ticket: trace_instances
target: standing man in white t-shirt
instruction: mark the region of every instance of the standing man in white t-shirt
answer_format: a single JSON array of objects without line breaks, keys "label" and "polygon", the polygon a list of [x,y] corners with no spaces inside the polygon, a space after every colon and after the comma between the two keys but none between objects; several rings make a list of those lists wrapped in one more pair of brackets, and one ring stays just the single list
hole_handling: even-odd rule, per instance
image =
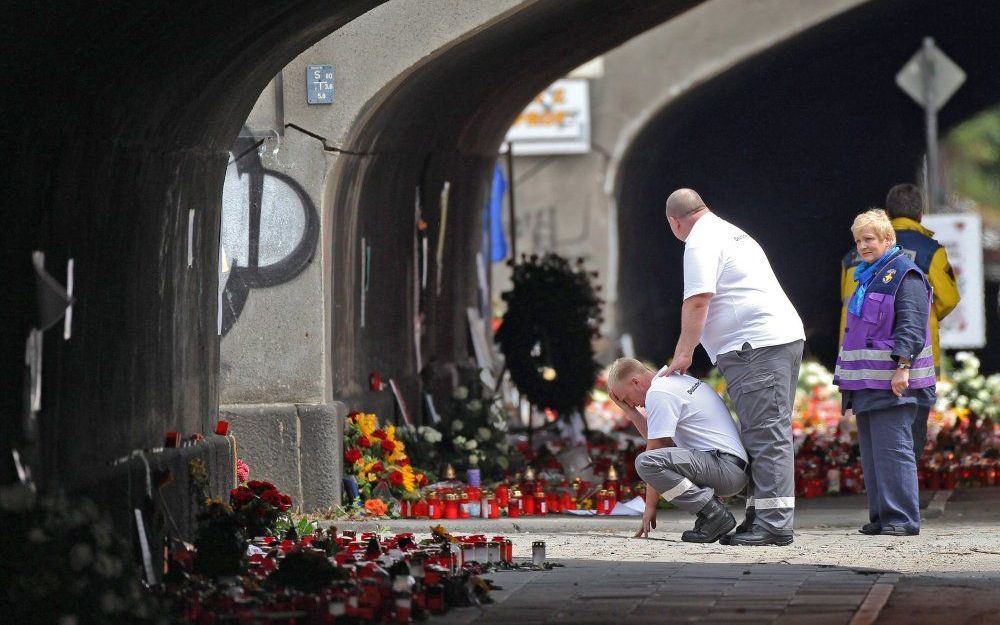
[{"label": "standing man in white t-shirt", "polygon": [[[636,470],[648,486],[642,524],[635,537],[647,536],[650,529],[655,528],[657,499],[661,496],[681,509],[697,515],[694,529],[683,532],[682,541],[708,544],[718,540],[736,526],[735,518],[716,498],[740,493],[747,484],[747,458],[734,421],[728,409],[715,391],[698,379],[684,375],[659,377],[637,360],[622,357],[614,362],[608,371],[608,387],[612,398],[647,441],[646,451],[638,455],[635,464]],[[637,410],[644,406],[645,416]]]},{"label": "standing man in white t-shirt", "polygon": [[729,545],[787,545],[793,541],[794,494],[794,460],[791,427],[792,411],[804,341],[803,323],[777,280],[762,248],[747,233],[712,213],[695,191],[681,188],[667,197],[666,218],[675,237],[685,242],[684,265],[684,296],[681,331],[671,363],[659,372],[660,377],[688,371],[696,345],[700,342],[721,372],[741,423],[742,441],[751,459],[751,495],[747,499],[747,516],[735,533],[721,541]]}]

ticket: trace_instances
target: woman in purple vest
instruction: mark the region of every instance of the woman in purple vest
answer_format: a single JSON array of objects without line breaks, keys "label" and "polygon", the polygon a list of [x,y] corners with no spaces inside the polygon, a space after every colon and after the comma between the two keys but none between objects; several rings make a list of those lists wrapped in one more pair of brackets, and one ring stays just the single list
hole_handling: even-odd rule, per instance
[{"label": "woman in purple vest", "polygon": [[895,232],[885,212],[875,208],[859,215],[851,227],[862,262],[855,270],[854,278],[858,285],[848,305],[847,325],[837,364],[834,381],[841,389],[844,411],[851,407],[856,415],[870,519],[860,530],[863,534],[917,535],[920,527],[918,488],[911,427],[919,406],[929,407],[935,400],[935,375],[929,325],[929,316],[932,291],[924,274],[896,245]]}]

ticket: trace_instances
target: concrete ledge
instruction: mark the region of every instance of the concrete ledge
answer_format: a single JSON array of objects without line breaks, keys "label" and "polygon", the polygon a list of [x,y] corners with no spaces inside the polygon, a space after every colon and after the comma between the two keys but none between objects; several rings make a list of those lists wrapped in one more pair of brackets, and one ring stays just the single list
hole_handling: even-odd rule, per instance
[{"label": "concrete ledge", "polygon": [[79,489],[79,493],[91,499],[110,514],[116,530],[129,537],[133,552],[138,546],[133,510],[142,510],[156,570],[162,570],[162,549],[157,548],[166,534],[189,541],[193,540],[199,506],[192,493],[189,465],[191,460],[199,459],[204,461],[208,476],[209,496],[219,496],[228,502],[228,492],[235,484],[232,438],[209,434],[203,443],[175,449],[164,449],[156,453],[140,453],[122,458],[115,465],[106,467],[93,483]]}]

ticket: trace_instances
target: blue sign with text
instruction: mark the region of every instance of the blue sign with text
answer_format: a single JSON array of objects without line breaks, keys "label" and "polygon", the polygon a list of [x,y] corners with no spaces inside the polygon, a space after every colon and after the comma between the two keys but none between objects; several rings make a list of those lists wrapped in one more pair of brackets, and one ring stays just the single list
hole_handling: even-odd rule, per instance
[{"label": "blue sign with text", "polygon": [[332,65],[307,65],[307,104],[332,104],[334,97],[334,69]]}]

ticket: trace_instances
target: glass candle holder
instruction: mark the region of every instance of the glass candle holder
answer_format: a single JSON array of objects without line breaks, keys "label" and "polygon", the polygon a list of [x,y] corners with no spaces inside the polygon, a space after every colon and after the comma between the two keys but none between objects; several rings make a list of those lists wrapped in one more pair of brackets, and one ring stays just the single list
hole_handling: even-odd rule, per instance
[{"label": "glass candle holder", "polygon": [[540,566],[546,561],[546,545],[544,541],[534,541],[532,544],[532,563],[536,566]]}]

